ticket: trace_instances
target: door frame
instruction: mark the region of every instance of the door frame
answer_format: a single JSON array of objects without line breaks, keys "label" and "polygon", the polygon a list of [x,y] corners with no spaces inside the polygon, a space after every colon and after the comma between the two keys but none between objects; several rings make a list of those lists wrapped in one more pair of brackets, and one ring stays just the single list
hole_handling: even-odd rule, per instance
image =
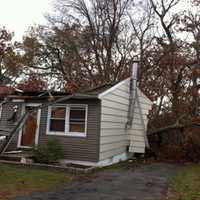
[{"label": "door frame", "polygon": [[[35,140],[34,142],[36,147],[38,145],[39,139],[39,135],[40,123],[41,113],[41,109],[38,109],[37,114],[37,125],[35,135]],[[30,107],[37,107],[41,105],[41,103],[26,103],[22,104],[21,116],[22,115],[25,113],[25,107],[29,106]],[[21,144],[22,136],[23,128],[21,128],[19,132],[18,139],[17,147],[20,148],[32,148],[28,146],[22,146]]]}]

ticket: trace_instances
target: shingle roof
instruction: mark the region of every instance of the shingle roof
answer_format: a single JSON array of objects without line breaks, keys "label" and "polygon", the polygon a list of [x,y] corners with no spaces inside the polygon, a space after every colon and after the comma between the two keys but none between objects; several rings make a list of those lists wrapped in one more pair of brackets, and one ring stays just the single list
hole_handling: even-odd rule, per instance
[{"label": "shingle roof", "polygon": [[[48,98],[51,93],[51,95],[57,98],[69,95],[73,94],[72,93],[59,91],[50,91],[50,93],[49,92],[48,90],[44,91],[28,92],[19,92],[15,91],[14,93],[9,95],[9,97],[14,98],[18,98],[27,99],[31,98],[36,99],[44,99]],[[102,85],[94,88],[77,93],[74,93],[74,97],[72,98],[83,99],[94,99],[99,97],[97,96],[115,85],[114,83],[106,83]]]}]

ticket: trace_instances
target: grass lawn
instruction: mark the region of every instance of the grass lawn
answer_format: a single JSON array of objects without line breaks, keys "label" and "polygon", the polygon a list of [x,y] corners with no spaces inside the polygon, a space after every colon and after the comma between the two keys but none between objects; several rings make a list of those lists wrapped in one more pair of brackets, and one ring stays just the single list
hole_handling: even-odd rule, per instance
[{"label": "grass lawn", "polygon": [[18,195],[25,195],[35,191],[43,191],[48,190],[57,186],[61,184],[62,185],[69,183],[72,179],[70,176],[63,172],[57,172],[45,170],[34,169],[30,168],[18,167],[14,166],[2,165],[0,163],[0,200],[5,200],[14,197]]},{"label": "grass lawn", "polygon": [[190,166],[187,166],[180,170],[175,177],[173,177],[170,181],[170,187],[172,192],[170,192],[170,197],[167,198],[170,200],[200,200],[200,165],[194,165]]}]

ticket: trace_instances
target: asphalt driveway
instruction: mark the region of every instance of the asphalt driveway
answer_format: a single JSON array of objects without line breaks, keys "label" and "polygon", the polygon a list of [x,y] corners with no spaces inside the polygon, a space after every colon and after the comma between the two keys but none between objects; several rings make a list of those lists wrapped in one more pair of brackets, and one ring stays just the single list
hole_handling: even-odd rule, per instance
[{"label": "asphalt driveway", "polygon": [[152,164],[144,165],[136,168],[107,170],[96,173],[90,177],[79,181],[71,185],[60,188],[55,188],[55,190],[48,192],[38,192],[34,193],[30,196],[22,197],[17,197],[16,200],[160,200],[163,194],[167,187],[167,181],[169,177],[175,175],[177,167],[173,165],[161,163],[154,163]]}]

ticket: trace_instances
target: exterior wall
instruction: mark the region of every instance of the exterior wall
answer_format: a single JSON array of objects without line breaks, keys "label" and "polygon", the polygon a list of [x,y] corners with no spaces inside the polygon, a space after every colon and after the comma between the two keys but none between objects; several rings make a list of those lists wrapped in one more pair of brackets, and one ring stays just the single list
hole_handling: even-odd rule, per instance
[{"label": "exterior wall", "polygon": [[98,100],[70,100],[61,104],[87,104],[88,106],[88,110],[87,131],[87,136],[85,137],[69,136],[47,135],[46,136],[47,122],[47,118],[48,108],[46,108],[42,109],[41,114],[40,124],[39,145],[44,145],[50,138],[54,138],[58,139],[62,146],[64,150],[65,160],[81,161],[94,162],[98,162],[99,158],[99,146],[100,124],[100,101]]},{"label": "exterior wall", "polygon": [[[39,145],[45,145],[49,138],[54,138],[58,139],[62,146],[64,150],[65,160],[81,161],[92,162],[96,163],[99,159],[99,148],[100,126],[100,100],[70,100],[61,104],[87,104],[88,106],[87,132],[87,137],[68,136],[46,135],[47,125],[47,121],[48,107],[41,110],[40,122],[39,131],[39,142],[38,140]],[[22,107],[23,103],[10,102],[3,105],[2,116],[0,120],[0,127],[7,129],[11,131],[15,126],[15,123],[6,121],[12,115],[14,106],[17,105],[19,106],[19,114],[20,116],[22,111]],[[16,150],[17,148],[19,134],[17,133],[12,140],[7,150]],[[24,103],[44,103],[44,100],[30,100]]]},{"label": "exterior wall", "polygon": [[[18,105],[19,110],[18,111],[19,116],[21,113],[22,104],[21,103],[9,102],[5,104],[3,104],[1,117],[0,122],[0,126],[3,130],[3,128],[6,129],[10,131],[15,127],[15,123],[11,122],[8,122],[7,119],[10,118],[13,113],[13,107],[16,105]],[[18,135],[19,134],[15,134],[12,140],[11,141],[10,145],[9,145],[7,150],[9,151],[10,150],[15,150],[17,149]]]},{"label": "exterior wall", "polygon": [[[66,160],[79,161],[94,163],[100,166],[114,163],[128,158],[128,152],[135,152],[143,153],[145,148],[144,135],[139,113],[138,106],[137,104],[134,111],[134,116],[132,129],[127,131],[125,127],[127,120],[129,100],[129,79],[121,82],[109,90],[104,93],[106,94],[99,96],[100,100],[69,100],[61,104],[88,104],[87,137],[68,136],[48,135],[46,134],[48,109],[47,107],[42,109],[39,130],[39,145],[45,145],[49,138],[54,138],[58,139],[63,147]],[[13,110],[14,105],[18,104],[20,108],[19,113],[21,113],[22,103],[17,103],[11,102],[4,105],[3,108],[2,117],[0,121],[0,126],[11,130],[16,125],[11,122],[7,122],[7,120],[10,116]],[[142,113],[145,120],[145,124],[147,124],[147,115],[152,103],[147,97],[138,90],[139,99],[142,109]],[[18,134],[16,134],[9,147],[9,150],[16,150],[18,139]],[[42,101],[31,101],[26,103],[44,103],[43,99]]]},{"label": "exterior wall", "polygon": [[113,157],[123,153],[128,152],[127,151],[129,144],[129,138],[127,133],[125,130],[125,125],[127,121],[129,95],[129,91],[128,84],[126,81],[125,83],[118,87],[114,90],[110,92],[109,92],[104,96],[102,98],[101,120],[100,143],[100,161],[108,159],[112,159]]},{"label": "exterior wall", "polygon": [[[133,125],[132,127],[128,132],[130,136],[130,143],[129,152],[140,153],[144,153],[145,151],[144,132],[142,123],[140,118],[140,114],[138,104],[136,103],[134,112]],[[139,90],[138,91],[139,100],[142,112],[142,116],[144,120],[145,125],[145,129],[146,128],[148,121],[147,117],[148,113],[152,106],[152,102]]]},{"label": "exterior wall", "polygon": [[[135,150],[130,152],[144,152],[145,145],[144,138],[142,130],[141,122],[139,122],[139,112],[137,106],[134,112],[134,118],[132,128],[131,130],[126,131],[125,127],[126,125],[128,112],[129,98],[129,88],[130,78],[117,85],[111,90],[104,95],[100,96],[102,100],[101,121],[100,142],[100,161],[106,160],[111,159],[109,160],[115,159],[115,157],[119,155],[123,155],[122,158],[125,158],[124,153],[127,153],[127,157],[128,155],[129,145],[132,144],[132,148]],[[146,114],[148,113],[150,101],[139,91],[141,106],[143,110],[143,114],[145,117],[145,122],[147,125],[147,119]],[[132,140],[133,142],[129,142]]]}]

